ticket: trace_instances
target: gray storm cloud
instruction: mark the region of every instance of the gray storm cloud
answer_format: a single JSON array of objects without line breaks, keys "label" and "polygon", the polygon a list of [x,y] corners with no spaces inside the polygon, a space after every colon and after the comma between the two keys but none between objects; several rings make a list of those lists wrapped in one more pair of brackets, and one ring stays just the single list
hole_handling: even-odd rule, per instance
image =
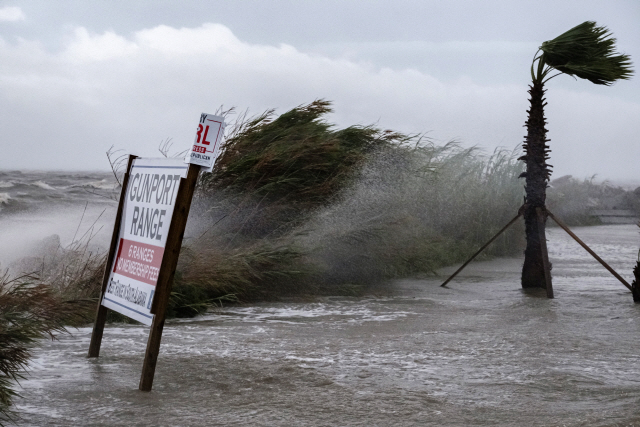
[{"label": "gray storm cloud", "polygon": [[[6,169],[103,169],[109,167],[104,153],[111,145],[130,153],[156,156],[159,142],[172,137],[175,149],[186,149],[192,140],[200,112],[213,112],[220,106],[235,106],[257,113],[272,107],[282,111],[321,97],[334,102],[335,112],[331,119],[339,125],[370,124],[409,133],[427,132],[428,136],[442,142],[453,139],[491,151],[498,146],[513,148],[523,140],[527,103],[528,67],[533,51],[523,54],[523,84],[481,84],[468,77],[441,79],[412,67],[384,67],[360,60],[302,51],[293,46],[243,42],[226,25],[207,23],[196,27],[184,28],[161,25],[122,35],[112,31],[94,33],[80,26],[71,31],[60,49],[47,48],[38,40],[0,38],[0,115],[0,139],[3,151],[0,167]],[[565,174],[584,176],[595,174],[608,179],[634,179],[637,175],[634,159],[640,158],[640,144],[636,143],[640,128],[640,104],[598,92],[584,92],[585,83],[551,84],[548,93],[548,116],[555,177]],[[523,46],[506,44],[505,49],[512,51]],[[496,44],[487,43],[486,50],[496,51]],[[469,45],[483,50],[481,41]]]}]

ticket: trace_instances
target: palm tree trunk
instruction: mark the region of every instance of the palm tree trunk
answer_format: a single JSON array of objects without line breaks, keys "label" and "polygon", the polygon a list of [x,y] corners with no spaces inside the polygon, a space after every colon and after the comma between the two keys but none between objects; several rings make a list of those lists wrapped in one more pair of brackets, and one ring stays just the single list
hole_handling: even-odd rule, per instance
[{"label": "palm tree trunk", "polygon": [[525,125],[528,131],[523,147],[526,154],[520,158],[526,162],[526,172],[522,175],[526,176],[525,192],[526,190],[524,216],[527,243],[521,281],[523,288],[537,287],[550,288],[551,284],[546,284],[545,264],[549,265],[546,256],[546,251],[543,252],[542,244],[546,245],[545,234],[546,214],[542,221],[538,221],[538,212],[545,212],[546,188],[551,174],[550,167],[546,162],[550,151],[547,145],[544,110],[546,103],[544,97],[545,90],[542,83],[534,82],[530,88],[530,106],[528,119]]}]

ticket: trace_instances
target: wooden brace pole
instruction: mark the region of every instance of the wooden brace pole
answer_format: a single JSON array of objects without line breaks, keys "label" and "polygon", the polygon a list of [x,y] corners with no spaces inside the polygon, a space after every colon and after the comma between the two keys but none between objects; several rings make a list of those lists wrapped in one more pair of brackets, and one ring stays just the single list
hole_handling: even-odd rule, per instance
[{"label": "wooden brace pole", "polygon": [[495,235],[484,245],[475,253],[459,268],[440,286],[444,287],[459,273],[478,255],[491,244],[494,240],[512,225],[522,214],[522,210],[521,208],[517,215]]},{"label": "wooden brace pole", "polygon": [[611,267],[603,260],[593,251],[580,239],[561,221],[557,218],[549,211],[547,209],[547,215],[550,217],[565,231],[578,243],[589,253],[602,265],[614,276],[624,285],[630,290],[632,290],[631,284],[630,286],[626,280],[625,280]]},{"label": "wooden brace pole", "polygon": [[545,221],[544,212],[542,208],[536,208],[536,215],[538,224],[538,228],[541,252],[541,256],[542,260],[544,273],[545,277],[545,285],[546,293],[548,298],[554,298],[551,275],[551,266],[549,262],[546,237],[545,234]]},{"label": "wooden brace pole", "polygon": [[633,272],[635,280],[632,283],[632,293],[633,299],[635,303],[640,303],[640,251],[639,253],[638,260],[635,267],[634,266]]}]

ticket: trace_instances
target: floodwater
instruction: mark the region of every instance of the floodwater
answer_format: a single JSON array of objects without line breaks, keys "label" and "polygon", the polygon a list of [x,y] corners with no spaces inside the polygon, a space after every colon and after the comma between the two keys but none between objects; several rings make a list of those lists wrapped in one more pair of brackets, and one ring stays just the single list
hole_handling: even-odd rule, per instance
[{"label": "floodwater", "polygon": [[[367,298],[324,298],[311,303],[287,302],[223,308],[199,318],[167,321],[152,393],[137,391],[148,331],[145,326],[119,325],[106,328],[100,358],[86,359],[91,329],[84,327],[36,349],[28,379],[21,382],[23,398],[16,400],[16,410],[23,415],[18,425],[201,426],[593,426],[640,426],[640,304],[634,304],[630,292],[559,228],[547,230],[556,299],[550,300],[540,293],[526,294],[519,287],[520,258],[473,263],[445,289],[438,286],[454,267],[440,271],[442,277],[399,280],[389,285],[391,293]],[[573,230],[630,283],[640,244],[639,229],[631,224],[579,228]]]}]

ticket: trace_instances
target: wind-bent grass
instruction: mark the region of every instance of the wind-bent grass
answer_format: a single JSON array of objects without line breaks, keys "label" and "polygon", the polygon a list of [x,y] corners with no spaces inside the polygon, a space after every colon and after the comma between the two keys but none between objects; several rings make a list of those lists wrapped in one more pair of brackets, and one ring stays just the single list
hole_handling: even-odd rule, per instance
[{"label": "wind-bent grass", "polygon": [[243,236],[260,237],[279,231],[289,230],[296,221],[311,210],[327,204],[346,186],[370,153],[380,147],[401,142],[408,137],[391,131],[381,131],[373,127],[357,126],[336,130],[322,118],[331,111],[330,102],[318,100],[307,105],[298,107],[274,119],[272,110],[257,117],[237,124],[223,146],[223,151],[216,163],[213,173],[202,176],[199,183],[199,195],[205,199],[205,204],[210,206],[224,196],[226,202],[234,205],[233,217],[239,224],[238,233]]},{"label": "wind-bent grass", "polygon": [[[318,101],[275,117],[270,111],[256,118],[238,121],[212,174],[201,176],[188,224],[191,239],[184,242],[174,282],[168,316],[194,316],[214,305],[273,299],[296,295],[359,295],[389,279],[422,273],[433,274],[439,267],[463,261],[516,215],[523,201],[523,182],[516,178],[524,171],[514,152],[499,150],[490,155],[452,143],[438,146],[428,141],[372,127],[355,126],[337,131],[322,118],[331,110],[328,102]],[[38,339],[93,318],[105,266],[105,252],[90,250],[89,239],[76,241],[66,248],[58,248],[35,265],[40,278],[30,275],[13,280],[0,276],[0,425],[9,418],[14,382],[27,365],[31,345]],[[583,215],[592,194],[602,188],[589,182],[563,192],[550,192],[550,199],[557,198],[559,205]],[[520,222],[502,235],[484,254],[498,256],[517,254],[524,246],[524,229]],[[126,321],[125,317],[110,311],[110,320]]]},{"label": "wind-bent grass", "polygon": [[38,276],[51,287],[56,294],[62,298],[74,300],[85,299],[98,299],[106,260],[106,254],[99,250],[89,251],[87,242],[74,242],[69,247],[60,249],[57,254],[49,259],[45,258]]},{"label": "wind-bent grass", "polygon": [[[453,142],[440,147],[427,140],[365,126],[336,129],[324,119],[331,107],[327,101],[316,101],[276,117],[270,111],[253,119],[240,119],[228,139],[213,174],[201,175],[188,226],[188,234],[194,237],[185,242],[176,274],[169,314],[179,316],[194,315],[214,304],[272,299],[287,295],[350,294],[361,292],[388,279],[419,273],[432,273],[441,266],[462,261],[514,216],[522,202],[522,184],[517,178],[523,168],[511,152],[499,151],[487,156],[475,149],[464,149]],[[98,298],[105,255],[92,253],[86,244],[76,243],[74,247],[63,250],[42,269],[42,276],[62,298]],[[493,244],[488,253],[495,255],[513,254],[519,250],[523,233],[515,227]]]},{"label": "wind-bent grass", "polygon": [[5,274],[0,279],[0,425],[12,419],[13,415],[10,408],[14,397],[18,395],[14,389],[16,381],[22,378],[30,357],[30,349],[37,340],[48,336],[53,339],[56,332],[65,332],[65,325],[81,323],[89,320],[85,315],[88,305],[87,301],[62,301],[53,291],[51,287],[39,281],[37,277],[29,275],[11,279]]},{"label": "wind-bent grass", "polygon": [[[181,256],[180,264],[174,285],[169,315],[178,316],[192,316],[206,309],[210,306],[243,301],[269,300],[281,296],[295,294],[300,286],[312,273],[309,266],[303,259],[303,253],[292,246],[278,241],[274,242],[263,239],[253,245],[229,250],[224,252],[209,248],[195,254],[188,247],[185,256]],[[307,293],[315,293],[310,288]]]},{"label": "wind-bent grass", "polygon": [[[363,170],[356,184],[346,192],[339,202],[318,213],[305,225],[308,229],[301,238],[305,246],[321,261],[331,281],[357,283],[362,286],[378,283],[382,280],[423,272],[434,272],[437,268],[460,261],[481,245],[516,214],[521,204],[522,188],[516,178],[522,170],[513,153],[498,151],[486,158],[473,149],[463,149],[453,143],[440,147],[431,144],[412,149],[405,147],[396,147],[380,150]],[[489,250],[492,255],[512,254],[520,249],[521,235],[516,228],[503,235]]]},{"label": "wind-bent grass", "polygon": [[[211,304],[239,300],[273,299],[287,295],[350,294],[359,293],[390,278],[419,273],[432,273],[439,267],[461,261],[482,244],[516,214],[522,202],[522,184],[516,179],[523,169],[512,152],[498,151],[487,157],[474,149],[463,149],[453,142],[440,147],[432,143],[409,147],[410,138],[402,138],[393,143],[383,144],[367,153],[359,168],[351,168],[349,176],[343,175],[342,189],[321,206],[296,212],[294,224],[282,230],[282,217],[271,218],[267,210],[261,209],[264,199],[245,197],[240,208],[223,197],[212,198],[211,192],[205,200],[215,200],[215,209],[197,217],[202,219],[209,215],[215,226],[204,232],[204,237],[188,242],[189,256],[182,256],[174,289],[178,297],[197,294]],[[521,249],[523,231],[516,227],[502,236],[488,251],[494,255],[512,254]],[[173,313],[180,315],[196,314],[208,306],[191,304],[174,299]],[[268,232],[254,233],[250,228],[257,222]],[[240,196],[224,194],[236,200]],[[202,211],[203,200],[198,200]]]}]

